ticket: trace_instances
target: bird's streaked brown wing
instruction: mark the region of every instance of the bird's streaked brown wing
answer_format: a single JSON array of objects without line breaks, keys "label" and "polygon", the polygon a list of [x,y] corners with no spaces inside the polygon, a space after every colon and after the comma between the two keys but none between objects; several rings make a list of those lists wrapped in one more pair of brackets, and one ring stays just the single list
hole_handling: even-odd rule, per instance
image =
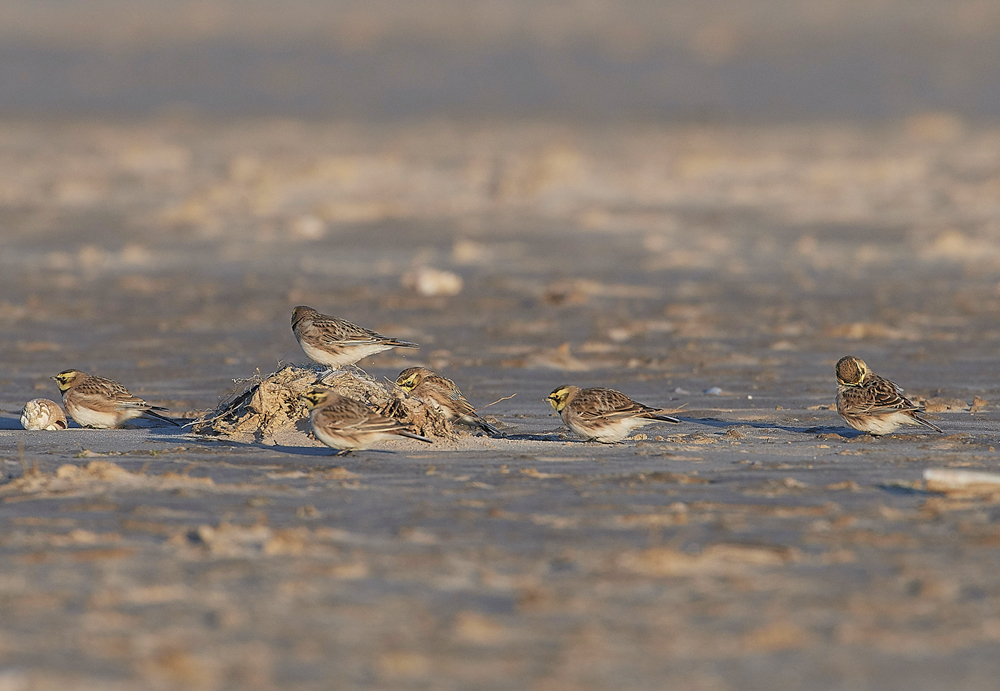
[{"label": "bird's streaked brown wing", "polygon": [[861,389],[863,396],[859,401],[859,406],[867,413],[874,414],[898,411],[907,412],[920,410],[920,407],[916,406],[902,394],[902,390],[893,382],[887,379],[874,375],[870,379]]},{"label": "bird's streaked brown wing", "polygon": [[593,420],[598,419],[615,420],[631,417],[643,417],[672,422],[680,422],[674,418],[665,415],[662,411],[640,403],[633,400],[626,395],[616,390],[603,388],[596,388],[583,390],[574,402],[574,406],[581,418],[585,420]]}]

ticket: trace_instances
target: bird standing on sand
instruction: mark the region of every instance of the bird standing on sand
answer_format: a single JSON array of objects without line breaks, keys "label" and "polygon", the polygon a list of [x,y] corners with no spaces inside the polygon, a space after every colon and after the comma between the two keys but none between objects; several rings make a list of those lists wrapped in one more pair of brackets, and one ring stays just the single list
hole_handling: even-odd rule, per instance
[{"label": "bird standing on sand", "polygon": [[864,361],[854,356],[845,356],[838,361],[835,368],[838,384],[836,402],[838,412],[850,426],[857,430],[875,435],[889,434],[902,425],[923,425],[939,433],[943,430],[918,415],[923,410],[902,395],[903,390],[893,382],[870,371]]},{"label": "bird standing on sand", "polygon": [[395,382],[411,396],[437,409],[447,420],[456,420],[481,429],[491,436],[497,437],[502,435],[500,431],[477,414],[476,410],[464,396],[452,380],[439,375],[428,369],[421,367],[412,367],[401,372]]},{"label": "bird standing on sand", "polygon": [[355,450],[365,449],[375,442],[401,436],[432,444],[432,439],[411,432],[404,424],[394,419],[385,417],[371,410],[363,403],[321,387],[314,387],[302,395],[310,411],[311,424],[316,437],[323,443],[337,451],[336,455],[343,455]]},{"label": "bird standing on sand", "polygon": [[665,415],[664,411],[638,403],[619,391],[606,388],[594,388],[582,389],[576,386],[569,385],[556,388],[546,399],[560,415],[567,426],[586,441],[597,441],[603,443],[617,443],[635,428],[658,421],[674,423],[680,423],[678,419]]},{"label": "bird standing on sand", "polygon": [[331,370],[355,363],[366,357],[394,347],[417,348],[417,344],[386,337],[340,318],[322,314],[307,306],[296,306],[293,311],[291,319],[291,327],[299,344],[307,356],[315,362],[328,366]]},{"label": "bird standing on sand", "polygon": [[143,416],[160,420],[176,426],[181,426],[176,422],[153,411],[165,411],[165,408],[150,405],[143,400],[133,395],[119,383],[102,377],[89,375],[74,369],[68,369],[52,377],[58,384],[67,413],[81,426],[106,429],[118,427],[129,420]]}]

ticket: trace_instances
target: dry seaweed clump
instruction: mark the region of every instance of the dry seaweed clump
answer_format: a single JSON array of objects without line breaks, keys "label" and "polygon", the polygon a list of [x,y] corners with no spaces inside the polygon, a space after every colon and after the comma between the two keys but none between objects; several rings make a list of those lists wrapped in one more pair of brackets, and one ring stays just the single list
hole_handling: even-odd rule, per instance
[{"label": "dry seaweed clump", "polygon": [[322,367],[287,366],[265,377],[258,374],[243,382],[235,393],[222,401],[218,407],[194,422],[192,430],[196,433],[260,439],[271,437],[281,429],[308,418],[309,414],[301,396],[312,387],[322,386],[364,403],[380,413],[410,425],[421,435],[454,438],[453,426],[435,409],[416,399],[406,396],[402,389],[394,384],[382,384],[359,368],[351,366],[322,376],[327,370]]}]

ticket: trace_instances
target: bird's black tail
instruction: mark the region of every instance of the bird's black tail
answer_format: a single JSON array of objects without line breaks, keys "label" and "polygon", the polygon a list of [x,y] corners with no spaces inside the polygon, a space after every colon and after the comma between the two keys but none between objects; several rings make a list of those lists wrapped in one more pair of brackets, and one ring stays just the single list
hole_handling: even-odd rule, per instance
[{"label": "bird's black tail", "polygon": [[927,420],[926,420],[916,413],[912,413],[912,417],[921,424],[939,433],[943,433],[943,430]]},{"label": "bird's black tail", "polygon": [[147,410],[143,412],[143,415],[152,418],[163,421],[175,426],[179,427],[183,426],[179,422],[161,415],[157,413],[152,410]]},{"label": "bird's black tail", "polygon": [[411,432],[405,431],[396,431],[395,434],[409,438],[421,441],[428,443],[433,443],[432,439]]}]

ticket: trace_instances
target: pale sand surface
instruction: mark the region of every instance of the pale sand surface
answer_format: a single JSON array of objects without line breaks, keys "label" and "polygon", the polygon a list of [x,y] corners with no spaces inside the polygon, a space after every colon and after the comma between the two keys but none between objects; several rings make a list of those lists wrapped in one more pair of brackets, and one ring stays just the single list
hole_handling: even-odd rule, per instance
[{"label": "pale sand surface", "polygon": [[[0,689],[259,689],[368,688],[459,689],[995,689],[1000,667],[1000,588],[996,497],[951,497],[922,491],[921,472],[930,466],[996,471],[1000,351],[1000,132],[932,115],[880,127],[593,127],[538,123],[373,125],[303,122],[0,123],[0,429]],[[418,352],[386,352],[361,364],[378,378],[424,363],[454,379],[476,406],[517,393],[485,410],[508,438],[470,436],[429,446],[406,441],[339,459],[295,428],[266,441],[199,438],[168,427],[29,433],[18,428],[19,409],[30,397],[58,398],[49,376],[70,366],[116,379],[141,396],[180,413],[212,408],[238,379],[303,360],[287,321],[299,303],[423,345]],[[833,409],[833,363],[851,352],[931,406],[944,435],[913,432],[872,440],[844,427]],[[643,438],[608,447],[573,440],[542,398],[562,383],[612,386],[647,404],[681,409],[681,426],[650,426]],[[465,284],[456,297],[422,297],[401,286],[401,276],[418,265],[456,272]]]}]

